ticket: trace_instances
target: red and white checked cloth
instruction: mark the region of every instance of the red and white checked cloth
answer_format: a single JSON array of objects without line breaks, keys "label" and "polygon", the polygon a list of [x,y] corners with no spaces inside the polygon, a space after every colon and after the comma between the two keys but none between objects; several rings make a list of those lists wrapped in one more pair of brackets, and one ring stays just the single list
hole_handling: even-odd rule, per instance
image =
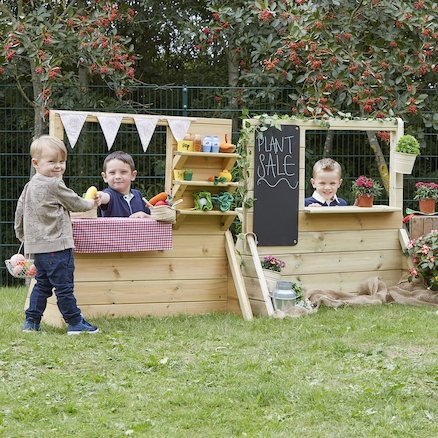
[{"label": "red and white checked cloth", "polygon": [[172,225],[168,223],[159,222],[152,219],[136,218],[99,218],[87,219],[75,219],[72,221],[73,227],[73,235],[75,246],[75,252],[80,253],[132,252],[172,249]]}]

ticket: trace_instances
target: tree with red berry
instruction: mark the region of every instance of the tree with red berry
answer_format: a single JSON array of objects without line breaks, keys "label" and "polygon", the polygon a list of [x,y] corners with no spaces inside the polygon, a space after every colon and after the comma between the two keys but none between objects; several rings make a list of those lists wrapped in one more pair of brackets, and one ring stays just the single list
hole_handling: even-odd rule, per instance
[{"label": "tree with red berry", "polygon": [[[432,0],[356,0],[322,0],[214,1],[209,2],[213,17],[208,24],[209,34],[200,33],[200,50],[221,51],[224,47],[233,54],[239,69],[238,84],[264,87],[284,85],[293,87],[295,91],[291,95],[291,114],[302,114],[310,117],[347,116],[351,113],[365,117],[383,118],[397,116],[409,121],[420,117],[426,127],[433,124],[438,130],[438,108],[436,95],[427,91],[436,86],[438,69],[437,44],[438,36],[437,3]],[[378,165],[386,187],[388,182],[388,172],[378,141],[372,138]],[[267,98],[277,98],[274,91]]]},{"label": "tree with red berry", "polygon": [[[5,1],[0,2],[0,78],[14,80],[28,103],[35,109],[34,135],[39,136],[46,131],[48,110],[52,108],[55,88],[61,85],[86,89],[89,77],[102,81],[115,91],[117,97],[121,99],[127,92],[127,86],[134,82],[136,57],[128,37],[120,35],[117,30],[119,25],[134,19],[135,11],[124,2],[98,0],[94,2],[74,1],[23,1]],[[32,93],[27,92],[27,84],[32,84]]]}]

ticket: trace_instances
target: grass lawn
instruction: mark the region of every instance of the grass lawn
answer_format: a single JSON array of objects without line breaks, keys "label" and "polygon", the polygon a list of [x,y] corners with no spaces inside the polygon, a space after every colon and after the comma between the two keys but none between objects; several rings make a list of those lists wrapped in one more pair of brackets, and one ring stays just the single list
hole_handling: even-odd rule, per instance
[{"label": "grass lawn", "polygon": [[438,437],[438,308],[389,305],[337,309],[322,308],[317,314],[297,319],[277,319],[259,318],[246,323],[239,316],[217,314],[193,317],[100,319],[91,321],[100,327],[101,333],[94,335],[66,336],[65,331],[44,326],[42,333],[21,333],[25,289],[2,288],[0,292],[0,437],[12,437],[203,437]]}]

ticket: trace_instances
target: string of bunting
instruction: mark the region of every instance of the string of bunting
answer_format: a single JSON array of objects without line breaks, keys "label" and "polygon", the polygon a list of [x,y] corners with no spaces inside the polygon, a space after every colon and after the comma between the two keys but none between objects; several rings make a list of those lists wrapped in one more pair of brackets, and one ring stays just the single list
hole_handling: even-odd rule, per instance
[{"label": "string of bunting", "polygon": [[[136,126],[144,152],[146,152],[158,122],[161,117],[155,116],[116,114],[108,114],[100,113],[96,116],[105,138],[108,150],[111,150],[115,140],[123,118],[128,116],[132,118]],[[88,116],[94,116],[94,113],[67,111],[54,111],[59,115],[71,147],[74,148]],[[164,117],[173,135],[177,141],[182,140],[189,130],[192,119],[175,117],[170,118]]]}]

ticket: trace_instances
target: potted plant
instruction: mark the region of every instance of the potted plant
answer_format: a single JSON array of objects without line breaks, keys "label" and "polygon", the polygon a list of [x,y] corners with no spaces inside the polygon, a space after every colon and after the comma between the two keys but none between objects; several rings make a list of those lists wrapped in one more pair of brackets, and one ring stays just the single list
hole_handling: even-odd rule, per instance
[{"label": "potted plant", "polygon": [[415,190],[416,188],[414,199],[419,201],[419,208],[421,212],[426,213],[435,213],[435,205],[438,198],[438,184],[431,182],[417,182],[415,185]]},{"label": "potted plant", "polygon": [[261,264],[266,282],[269,290],[271,294],[272,294],[276,287],[277,281],[281,280],[281,271],[285,266],[285,262],[278,258],[270,255],[265,257],[261,260]]},{"label": "potted plant", "polygon": [[379,196],[384,188],[376,181],[363,175],[358,178],[352,183],[352,191],[356,199],[355,205],[361,207],[372,207],[374,200],[374,198]]},{"label": "potted plant", "polygon": [[185,169],[184,172],[184,180],[189,181],[191,181],[193,176],[193,170],[191,169]]},{"label": "potted plant", "polygon": [[410,135],[402,135],[398,141],[395,148],[393,168],[396,172],[406,174],[411,174],[416,158],[420,153],[420,146],[418,140],[414,136]]},{"label": "potted plant", "polygon": [[412,281],[414,277],[423,279],[428,289],[435,291],[438,291],[438,258],[436,255],[438,252],[438,230],[433,230],[428,234],[409,241],[405,255],[411,257],[413,266],[409,270],[410,275],[407,280]]}]

